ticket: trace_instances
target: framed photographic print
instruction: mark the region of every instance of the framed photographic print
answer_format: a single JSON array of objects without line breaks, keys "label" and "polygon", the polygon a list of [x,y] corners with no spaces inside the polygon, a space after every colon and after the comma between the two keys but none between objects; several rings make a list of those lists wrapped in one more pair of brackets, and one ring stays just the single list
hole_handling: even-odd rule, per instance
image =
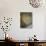
[{"label": "framed photographic print", "polygon": [[32,28],[32,12],[20,12],[20,27],[23,28]]}]

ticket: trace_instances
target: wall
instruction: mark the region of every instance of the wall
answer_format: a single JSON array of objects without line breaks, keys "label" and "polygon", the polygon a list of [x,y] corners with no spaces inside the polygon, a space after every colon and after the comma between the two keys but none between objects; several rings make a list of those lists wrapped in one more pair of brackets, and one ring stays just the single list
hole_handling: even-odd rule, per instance
[{"label": "wall", "polygon": [[[38,39],[40,40],[44,40],[45,38],[45,33],[44,35],[45,31],[45,27],[44,29],[45,25],[45,20],[46,22],[45,17],[46,13],[44,12],[46,12],[46,8],[43,7],[37,8],[30,7],[32,6],[30,5],[28,0],[0,0],[0,17],[6,16],[7,17],[13,17],[13,20],[12,25],[10,31],[7,32],[9,33],[15,38],[18,40],[26,40],[30,38],[28,37],[32,37],[35,33],[36,34]],[[20,12],[32,12],[33,14],[33,25],[32,29],[21,29],[20,26]],[[0,31],[0,35],[2,35],[2,32],[4,35],[3,31]],[[4,39],[4,37],[0,36],[0,39]]]}]

